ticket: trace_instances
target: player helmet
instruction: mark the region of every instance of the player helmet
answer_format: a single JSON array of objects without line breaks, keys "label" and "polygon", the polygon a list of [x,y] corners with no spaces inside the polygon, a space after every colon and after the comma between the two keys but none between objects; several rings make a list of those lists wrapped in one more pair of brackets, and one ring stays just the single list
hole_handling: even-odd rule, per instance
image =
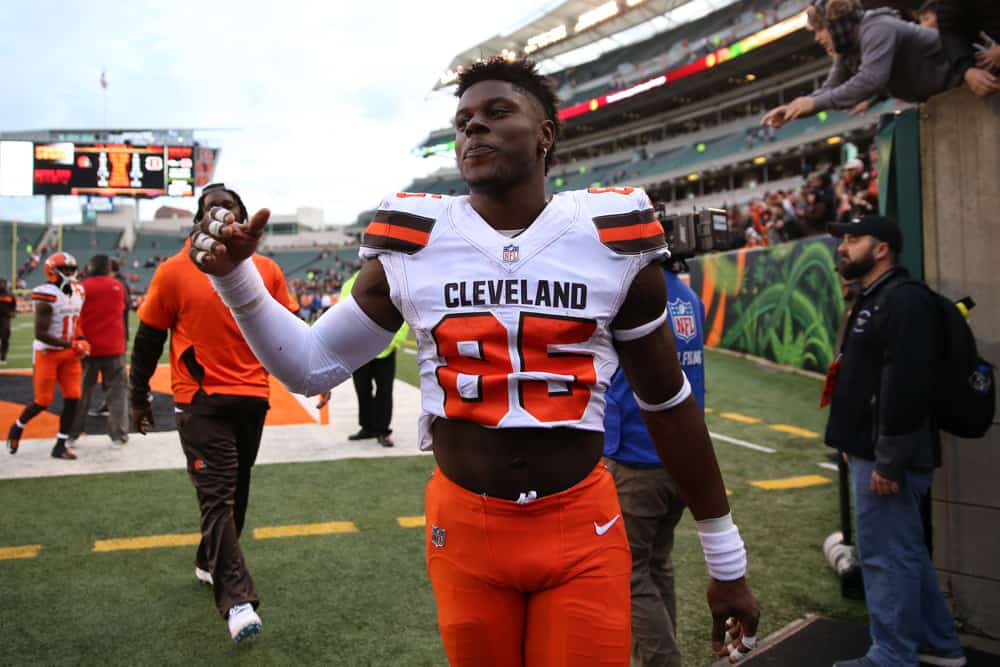
[{"label": "player helmet", "polygon": [[61,289],[76,281],[78,269],[76,260],[71,254],[64,252],[57,252],[48,257],[44,264],[44,269],[46,277],[48,281],[54,283]]}]

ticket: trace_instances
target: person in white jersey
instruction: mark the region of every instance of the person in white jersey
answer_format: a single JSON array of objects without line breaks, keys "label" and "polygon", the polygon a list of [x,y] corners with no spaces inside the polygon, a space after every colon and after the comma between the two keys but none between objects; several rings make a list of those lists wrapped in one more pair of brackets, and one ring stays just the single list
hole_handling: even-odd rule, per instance
[{"label": "person in white jersey", "polygon": [[351,372],[381,352],[405,320],[417,336],[422,398],[420,447],[432,448],[437,465],[426,495],[427,567],[437,603],[439,627],[449,663],[460,666],[629,665],[630,645],[630,554],[613,481],[602,462],[604,391],[620,363],[635,391],[654,442],[697,520],[710,576],[707,595],[713,618],[712,643],[717,652],[738,661],[754,647],[760,609],[745,580],[746,551],[730,513],[722,478],[703,418],[680,367],[666,313],[667,293],[659,262],[667,254],[663,233],[644,191],[629,187],[560,193],[546,200],[545,178],[559,132],[555,94],[530,61],[494,59],[467,68],[459,77],[455,120],[457,165],[472,194],[460,197],[398,192],[385,197],[365,234],[360,254],[367,259],[351,293],[310,328],[270,297],[248,257],[258,243],[270,213],[265,208],[244,224],[223,210],[212,210],[193,237],[191,259],[207,273],[260,361],[294,391],[313,396],[351,377]]},{"label": "person in white jersey", "polygon": [[82,372],[80,359],[90,355],[90,344],[78,334],[79,319],[85,297],[84,289],[77,283],[78,267],[75,258],[70,253],[58,252],[45,259],[44,270],[47,281],[33,290],[32,297],[35,313],[35,335],[33,343],[33,400],[22,412],[8,430],[7,445],[10,454],[17,454],[25,425],[51,404],[57,383],[62,393],[63,404],[56,442],[51,452],[51,457],[72,460],[78,457],[66,443],[72,427],[82,390]]}]

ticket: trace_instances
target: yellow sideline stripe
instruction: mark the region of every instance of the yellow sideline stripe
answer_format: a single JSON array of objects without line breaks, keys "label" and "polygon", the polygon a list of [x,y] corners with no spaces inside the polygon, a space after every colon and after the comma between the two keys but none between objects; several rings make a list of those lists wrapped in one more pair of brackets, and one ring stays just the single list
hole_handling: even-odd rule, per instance
[{"label": "yellow sideline stripe", "polygon": [[767,490],[782,490],[808,487],[832,483],[830,479],[826,477],[818,475],[806,475],[781,479],[754,481],[749,483],[753,486]]},{"label": "yellow sideline stripe", "polygon": [[42,548],[40,544],[28,545],[10,547],[6,547],[0,548],[0,560],[19,559],[24,559],[37,557]]},{"label": "yellow sideline stripe", "polygon": [[720,413],[720,416],[726,419],[748,424],[756,424],[761,422],[763,420],[756,418],[747,416],[739,413],[728,412],[726,413]]},{"label": "yellow sideline stripe", "polygon": [[400,527],[405,528],[411,528],[424,527],[426,524],[425,516],[398,517],[397,521]]},{"label": "yellow sideline stripe", "polygon": [[108,552],[126,550],[137,550],[155,548],[198,545],[201,539],[201,533],[189,533],[187,534],[172,534],[156,535],[140,537],[99,540],[95,541],[92,552]]},{"label": "yellow sideline stripe", "polygon": [[331,522],[255,528],[253,534],[255,539],[266,539],[329,534],[359,532],[355,524],[349,521],[335,521]]},{"label": "yellow sideline stripe", "polygon": [[775,424],[768,427],[771,429],[780,432],[804,438],[815,438],[819,437],[819,434],[810,430],[794,426],[783,424]]}]

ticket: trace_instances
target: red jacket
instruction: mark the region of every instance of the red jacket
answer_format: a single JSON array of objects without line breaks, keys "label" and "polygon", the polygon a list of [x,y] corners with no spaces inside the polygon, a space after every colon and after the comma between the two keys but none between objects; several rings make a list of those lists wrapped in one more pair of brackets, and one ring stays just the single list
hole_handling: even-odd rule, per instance
[{"label": "red jacket", "polygon": [[91,356],[112,356],[124,354],[126,349],[124,326],[124,315],[126,307],[126,294],[120,282],[110,275],[90,277],[81,282],[87,296],[81,313],[80,326],[82,333],[91,343]]}]

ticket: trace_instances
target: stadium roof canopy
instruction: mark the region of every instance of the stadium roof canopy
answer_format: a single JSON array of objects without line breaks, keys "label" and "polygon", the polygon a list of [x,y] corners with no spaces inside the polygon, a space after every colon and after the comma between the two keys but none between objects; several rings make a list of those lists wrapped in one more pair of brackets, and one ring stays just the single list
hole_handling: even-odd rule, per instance
[{"label": "stadium roof canopy", "polygon": [[[700,5],[693,8],[695,16],[681,18],[678,22],[668,21],[653,31],[657,32],[733,3],[734,0],[562,0],[551,5],[522,26],[506,34],[497,35],[457,55],[435,84],[434,89],[438,90],[453,84],[458,72],[479,60],[499,55],[512,57],[529,56],[539,63],[577,50],[659,18],[685,5]],[[544,66],[543,70],[554,71]]]}]

